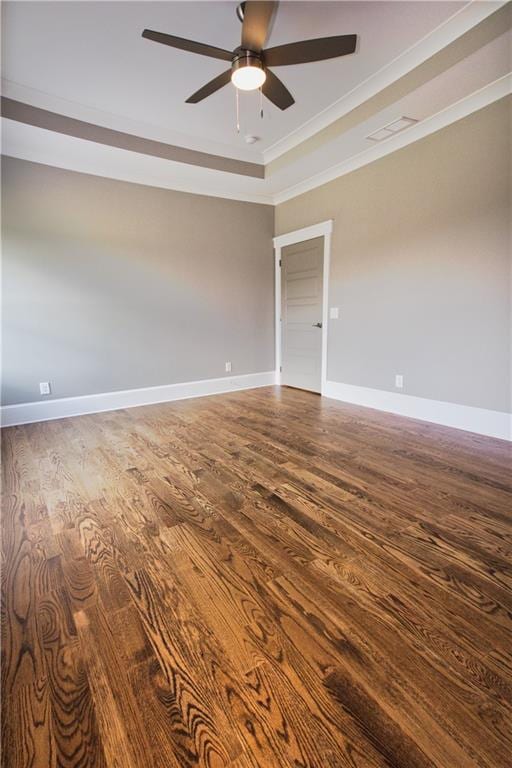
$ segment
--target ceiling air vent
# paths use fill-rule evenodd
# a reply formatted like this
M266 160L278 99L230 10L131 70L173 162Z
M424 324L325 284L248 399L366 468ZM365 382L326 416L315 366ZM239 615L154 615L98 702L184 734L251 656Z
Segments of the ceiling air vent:
M368 135L366 138L373 141L381 141L389 137L402 131L418 122L417 119L402 116L392 122Z

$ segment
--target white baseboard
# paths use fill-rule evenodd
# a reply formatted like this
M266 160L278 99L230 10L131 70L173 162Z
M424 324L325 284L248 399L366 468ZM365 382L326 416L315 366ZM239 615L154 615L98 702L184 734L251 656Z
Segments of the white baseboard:
M4 427L94 413L224 393L273 385L279 382L279 374L274 371L265 372L175 384L96 394L3 406L0 410L0 423ZM322 393L325 397L372 408L506 440L512 440L512 414L423 398L387 391L328 381Z
M64 398L3 406L0 410L2 427L4 427L94 413L211 395L273 385L276 381L275 371L264 372L182 383Z
M349 403L364 406L442 425L497 438L512 440L512 414L429 399L393 392L335 382L327 381L323 392L324 396Z

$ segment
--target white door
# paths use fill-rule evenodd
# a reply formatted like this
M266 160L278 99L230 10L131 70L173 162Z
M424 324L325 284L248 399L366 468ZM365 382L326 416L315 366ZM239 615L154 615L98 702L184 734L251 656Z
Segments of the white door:
M322 342L322 323L323 261L324 239L321 237L284 247L281 252L281 291L282 367L281 380L282 384L316 392L321 392Z

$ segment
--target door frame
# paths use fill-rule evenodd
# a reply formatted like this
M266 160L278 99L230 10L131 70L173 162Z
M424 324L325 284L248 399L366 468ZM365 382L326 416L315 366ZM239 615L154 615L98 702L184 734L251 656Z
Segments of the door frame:
M327 375L328 306L331 241L331 236L333 229L333 220L329 219L320 223L283 234L273 238L275 254L275 355L276 383L281 384L281 367L282 363L281 342L282 335L281 322L281 251L284 247L320 237L324 237L323 260L322 313L321 366L321 395L325 394Z

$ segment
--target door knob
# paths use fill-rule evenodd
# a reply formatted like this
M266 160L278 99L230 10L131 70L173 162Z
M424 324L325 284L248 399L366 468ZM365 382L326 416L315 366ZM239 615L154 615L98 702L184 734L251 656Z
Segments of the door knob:
M318 322L314 324L311 326L314 327L322 328L322 323L320 322Z

